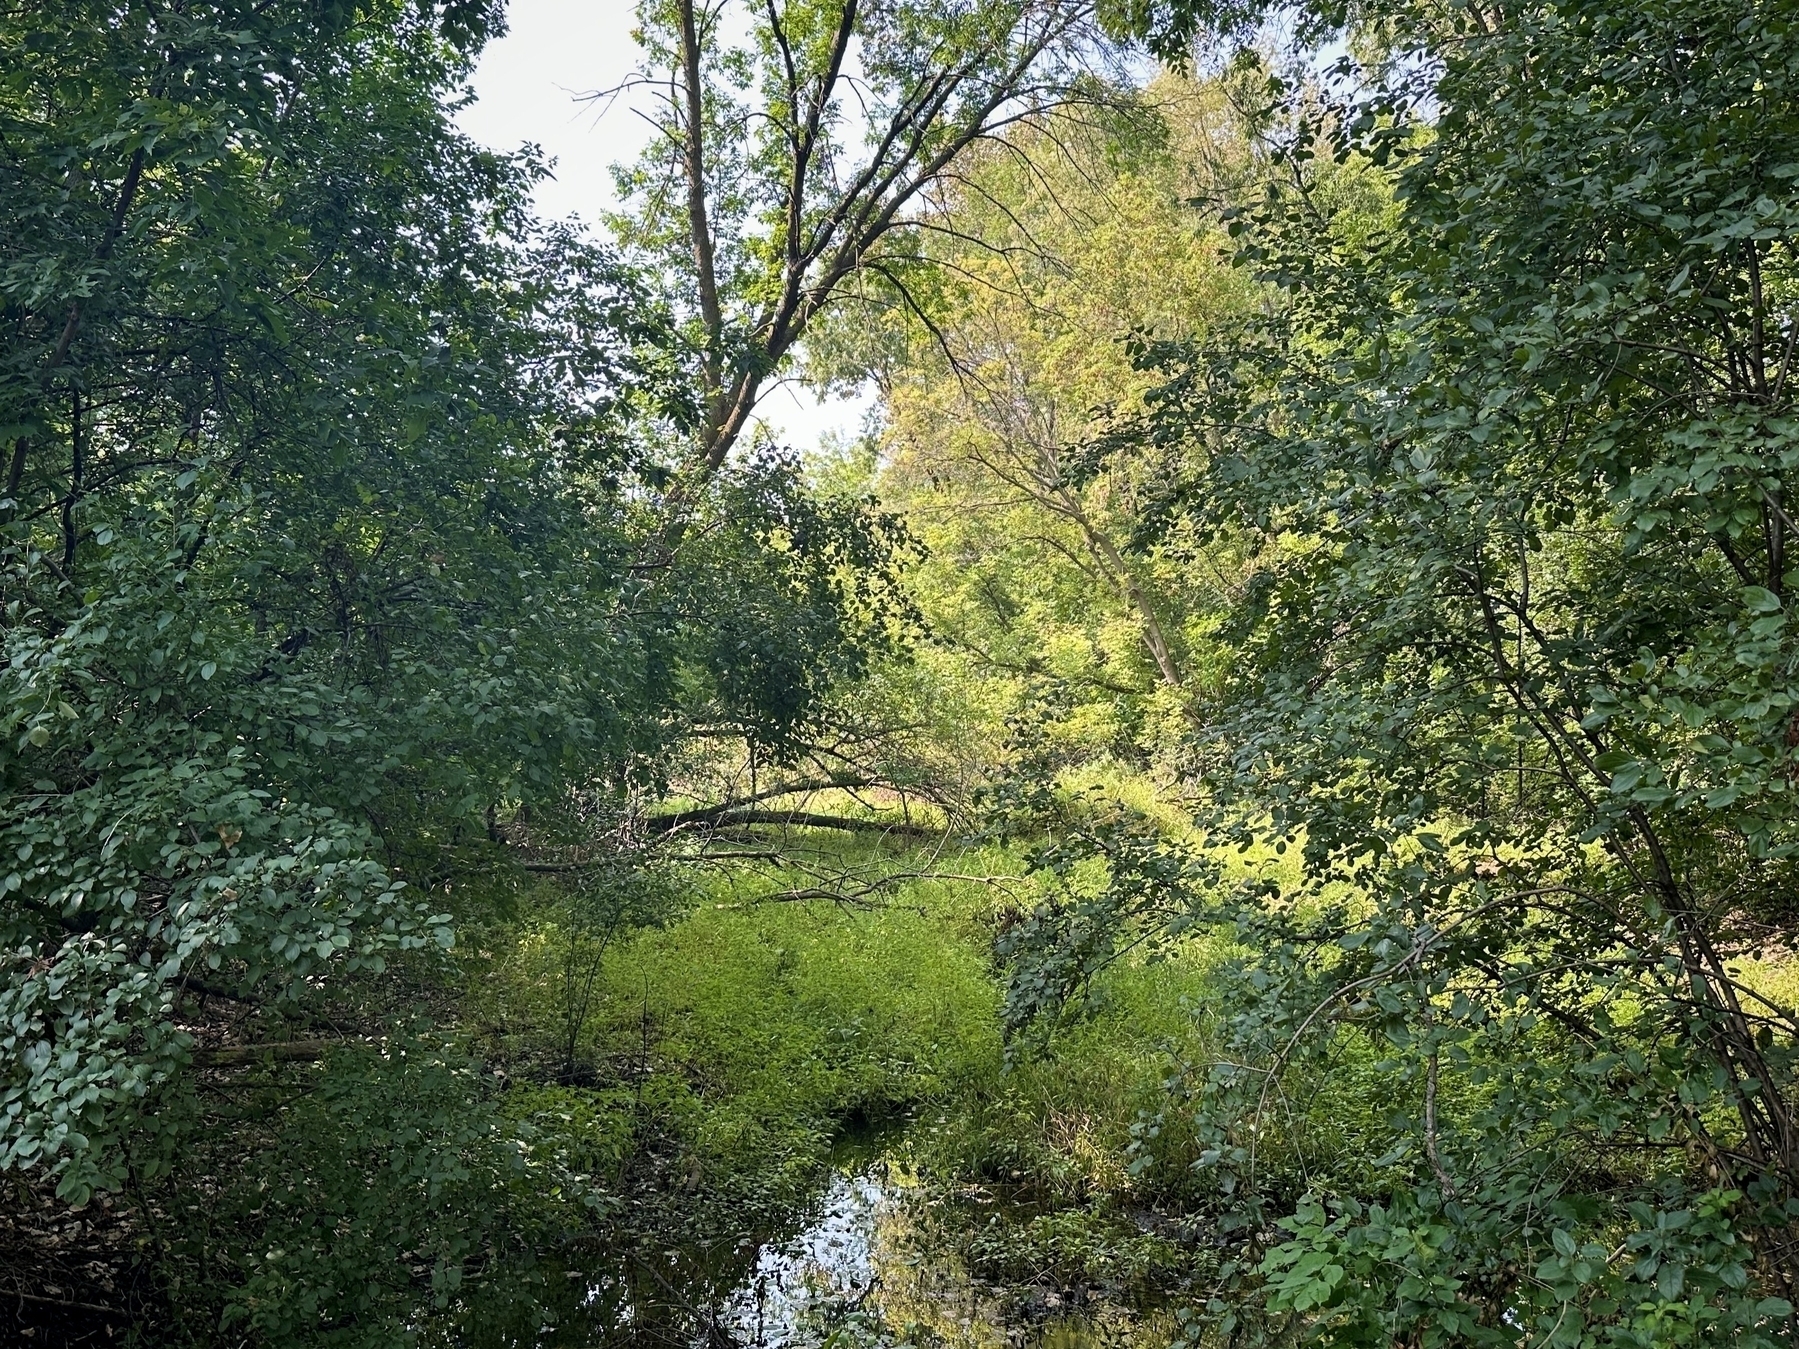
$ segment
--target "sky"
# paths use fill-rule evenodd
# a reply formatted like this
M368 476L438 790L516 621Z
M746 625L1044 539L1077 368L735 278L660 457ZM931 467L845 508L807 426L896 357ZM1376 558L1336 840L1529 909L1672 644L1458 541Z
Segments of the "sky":
M581 101L583 95L614 88L631 74L638 52L630 37L635 7L631 0L509 0L507 34L484 51L472 80L476 101L457 118L464 131L493 148L509 150L534 142L555 162L552 178L540 185L535 198L541 214L553 217L577 217L597 227L600 214L616 206L609 166L635 158L647 142L649 127L627 95L605 103ZM821 404L804 389L786 384L766 394L757 412L776 438L802 451L814 449L825 434L853 435L860 427L870 399L835 400Z

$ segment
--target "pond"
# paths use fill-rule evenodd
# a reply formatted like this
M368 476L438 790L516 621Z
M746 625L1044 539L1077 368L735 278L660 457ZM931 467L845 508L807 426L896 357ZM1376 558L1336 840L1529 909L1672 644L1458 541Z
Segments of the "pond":
M1079 1301L1045 1289L1022 1290L987 1286L970 1274L945 1230L945 1210L889 1157L858 1147L840 1156L809 1209L794 1226L718 1258L672 1250L626 1279L603 1279L592 1285L587 1311L606 1346L686 1345L691 1349L853 1349L889 1345L941 1346L945 1349L1112 1349L1143 1343L1168 1343L1163 1319L1088 1295ZM1004 1220L1003 1200L990 1200L979 1221Z

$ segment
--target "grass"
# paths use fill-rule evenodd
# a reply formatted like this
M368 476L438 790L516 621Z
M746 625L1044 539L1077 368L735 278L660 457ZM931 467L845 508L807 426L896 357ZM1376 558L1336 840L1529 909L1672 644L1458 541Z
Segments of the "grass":
M971 1276L969 1297L1003 1285L1047 1308L1054 1290L1097 1289L1119 1307L1207 1273L1220 1248L1201 1231L1233 1202L1215 1172L1195 1168L1204 1148L1181 1088L1196 1088L1222 1052L1226 998L1246 990L1224 967L1239 954L1228 934L1195 937L1121 958L1096 978L1090 1003L1033 1048L1002 1044L994 935L1030 896L962 880L911 880L871 907L778 898L794 877L699 885L678 920L619 939L606 953L581 1054L594 1070L591 1086L515 1086L507 1095L573 1163L606 1175L622 1225L702 1214L717 1237L762 1235L800 1211L831 1159L833 1141L889 1119L906 1125L883 1143L923 1196L929 1260ZM1422 1110L1421 1065L1366 1030L1348 1030L1290 1064L1254 1127L1258 1181L1276 1210L1321 1175L1340 1191L1378 1195L1407 1188L1419 1159L1391 1149ZM494 956L481 997L521 1044L554 1023L559 982L553 924L524 906L510 945ZM1451 1149L1498 1091L1451 1064L1437 1105ZM1022 855L996 846L937 861L942 870L1020 877ZM1253 874L1291 880L1297 859L1262 850L1221 858L1225 883ZM1745 982L1790 1002L1795 965L1772 959L1743 962ZM887 856L887 867L928 869L920 859ZM846 861L867 855L833 842Z
M705 884L678 920L615 940L604 957L580 1054L593 1076L580 1087L543 1086L547 1056L526 1062L557 1026L562 985L555 906L524 904L510 946L495 940L470 994L520 1063L508 1113L532 1118L570 1158L589 1158L604 1184L623 1177L645 1153L659 1153L660 1187L696 1208L725 1199L746 1212L769 1213L804 1200L839 1135L888 1119L909 1121L907 1153L921 1174L940 1183L974 1180L1022 1184L1050 1204L1081 1206L1101 1195L1126 1201L1140 1185L1131 1171L1133 1126L1162 1104L1171 1057L1202 1051L1213 951L1193 941L1156 963L1123 959L1099 980L1088 1013L1056 1032L1052 1054L1008 1063L1000 1032L1000 987L991 956L996 919L1010 897L990 885L954 880L910 880L873 907L769 898L786 880L735 885ZM1023 867L1016 852L995 845L937 861L935 868L960 874L1018 876ZM889 867L930 869L919 860L887 857ZM1179 1151L1171 1128L1160 1151Z

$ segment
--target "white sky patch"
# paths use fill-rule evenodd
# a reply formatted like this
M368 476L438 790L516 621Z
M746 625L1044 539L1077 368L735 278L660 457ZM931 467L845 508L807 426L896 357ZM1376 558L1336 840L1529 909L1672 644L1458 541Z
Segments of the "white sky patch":
M477 99L457 117L460 127L479 142L504 151L535 142L553 162L553 177L540 184L534 197L540 214L550 218L578 218L596 229L602 215L618 207L610 166L636 159L654 134L641 112L650 106L647 90L629 90L612 100L583 101L583 95L620 86L630 77L640 53L630 36L636 20L633 0L511 0L507 12L509 32L483 52L471 82ZM796 383L785 382L765 392L756 412L774 441L808 453L827 435L853 439L874 401L873 393L822 402Z

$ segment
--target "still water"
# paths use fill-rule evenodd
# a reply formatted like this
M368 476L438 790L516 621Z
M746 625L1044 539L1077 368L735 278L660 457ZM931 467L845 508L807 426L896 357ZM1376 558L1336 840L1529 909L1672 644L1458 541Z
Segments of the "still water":
M757 1253L754 1268L729 1298L717 1319L718 1328L739 1345L781 1349L804 1344L823 1322L844 1320L857 1313L878 1312L883 1272L881 1233L883 1216L891 1222L896 1205L885 1177L871 1168L852 1173L833 1171L815 1220L789 1238L765 1244Z
M990 1288L975 1280L941 1238L939 1222L924 1219L925 1194L885 1160L863 1156L835 1168L801 1226L742 1251L703 1278L696 1266L674 1266L629 1283L594 1285L589 1309L608 1325L600 1341L609 1346L683 1345L687 1349L864 1349L895 1345L937 1349L1128 1349L1166 1343L1170 1337L1155 1317L1104 1304L1057 1311L1055 1294L1021 1302L1016 1290Z

